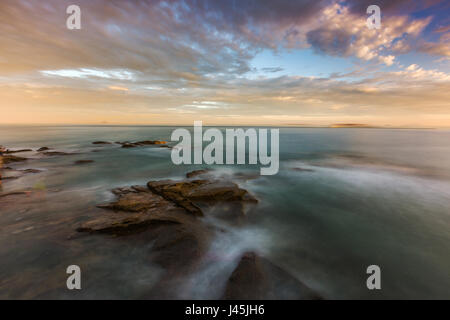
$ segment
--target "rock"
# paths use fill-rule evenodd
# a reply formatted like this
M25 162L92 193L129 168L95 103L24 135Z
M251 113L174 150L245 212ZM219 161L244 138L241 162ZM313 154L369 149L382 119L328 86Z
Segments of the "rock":
M92 143L92 144L97 145L112 144L110 142L102 141L95 141L93 142Z
M27 169L23 170L18 170L25 173L38 173L42 172L42 170L34 169Z
M46 152L43 152L44 155L49 156L56 156L73 155L77 153L70 153L54 151L50 151Z
M116 142L114 143L122 145L122 148L132 148L141 146L154 145L164 145L168 142L165 141L155 140L144 140L146 141L131 142L127 141L123 142Z
M13 150L9 150L9 149L5 151L5 154L10 154L24 152L28 152L33 150L31 149L27 149Z
M73 163L76 165L80 165L92 163L95 161L92 160L78 160Z
M312 169L303 168L295 167L297 168L292 168L292 170L302 172L314 172L314 170Z
M112 210L111 212L105 213L82 225L78 230L81 232L92 232L107 233L117 235L123 235L130 234L142 231L152 224L174 224L181 223L181 219L177 219L177 213L186 216L184 211L163 198L153 193L145 187L116 188L112 192L118 197L117 201L105 204L98 205L99 208Z
M42 147L36 150L39 152L41 152L46 151L51 149L47 147Z
M153 193L146 186L135 186L128 188L119 188L112 190L118 197L117 201L98 206L106 210L97 214L94 218L82 224L76 231L82 232L110 234L116 236L125 236L131 239L153 244L150 255L152 261L161 265L170 273L179 272L199 261L201 257L208 247L209 239L211 231L199 220L182 209L158 195Z
M182 194L180 187L179 189L180 184L175 182L171 180L164 180L162 181L151 181L147 183L148 188L153 192L161 196L165 199L172 202L176 205L184 209L188 212L196 216L203 216L203 213L200 208ZM194 186L196 184L191 184L188 186L181 182L184 187Z
M5 180L12 180L20 178L20 176L10 176L4 177L6 176L0 176L0 181Z
M183 208L193 215L202 216L203 212L197 204L216 204L224 202L234 202L238 203L247 202L256 202L258 201L245 190L239 188L236 184L227 181L211 180L195 180L183 181L164 180L160 181L151 181L147 183L148 188L155 193Z
M134 143L137 145L156 145L154 144L159 145L165 144L167 143L166 141L154 140L144 140L146 141L141 141Z
M3 164L7 164L11 163L20 162L28 160L29 159L21 157L9 155L4 155L3 158Z
M0 197L4 197L18 195L27 195L31 192L27 191L14 191L16 192L12 192L1 194L0 193Z
M205 174L211 171L210 169L201 169L199 170L195 170L187 173L186 176L187 178L191 178L196 177L196 176Z
M137 145L128 143L124 144L122 144L122 148L133 148L137 147Z
M264 299L277 300L299 299L306 300L316 300L321 298L318 294L281 268L266 259L259 256L252 252L244 254L239 263L228 280L223 299L234 300L260 300Z

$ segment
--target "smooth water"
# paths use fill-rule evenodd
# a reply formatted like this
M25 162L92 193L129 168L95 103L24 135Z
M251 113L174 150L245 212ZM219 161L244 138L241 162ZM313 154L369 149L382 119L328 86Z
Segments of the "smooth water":
M208 254L215 257L196 273L189 275L174 293L173 298L219 298L226 281L244 250L256 251L282 267L328 299L355 298L450 298L450 130L421 130L282 128L280 132L280 172L274 176L263 176L238 183L261 200L249 214L249 222L242 226L222 226L228 231L214 239ZM186 172L206 166L172 165L169 149L155 147L123 149L116 145L94 146L92 142L98 140L114 141L169 140L173 127L84 126L2 126L0 130L0 144L12 149L50 147L58 151L78 152L70 156L43 157L34 152L17 154L34 160L8 166L20 169L32 168L44 171L3 182L2 192L33 190L24 200L9 206L1 206L6 198L0 198L0 298L141 298L165 271L150 262L147 255L152 245L132 245L125 240L104 236L73 237L75 230L95 205L114 199L110 191L113 187L142 184L155 179L182 179ZM75 292L66 289L66 267L73 263L82 268L82 290ZM373 291L366 288L366 268L373 264L380 265L382 289ZM259 173L259 165L215 166L216 172L236 172ZM82 159L95 160L91 165L75 166L73 162ZM14 175L6 171L3 175Z

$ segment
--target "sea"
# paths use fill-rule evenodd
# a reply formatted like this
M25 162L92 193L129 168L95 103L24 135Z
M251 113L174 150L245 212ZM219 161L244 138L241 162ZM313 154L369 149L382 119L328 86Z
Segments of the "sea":
M317 292L325 299L450 299L450 130L429 129L327 128L279 128L280 168L276 175L260 176L260 165L174 165L171 160L171 149L152 146L122 149L119 144L93 145L94 141L126 141L161 140L170 141L171 133L178 127L158 126L35 126L0 125L0 144L12 150L29 148L34 151L15 154L30 159L24 162L9 164L13 169L37 169L42 172L23 174L19 178L2 180L0 194L31 189L29 194L12 204L5 205L7 197L0 197L0 299L139 299L154 286L166 271L150 260L152 243L131 244L124 239L105 235L77 236L76 228L86 220L95 206L115 199L110 189L123 186L144 185L150 180L183 179L188 171L210 167L215 174L247 174L253 178L236 182L259 200L258 204L247 212L248 223L232 225L207 217L206 222L218 225L226 230L213 239L207 254L212 258L200 269L185 276L169 298L176 299L216 299L221 297L227 280L244 252L253 251L268 259ZM66 286L68 265L80 265L82 275L81 290L70 291ZM381 289L369 290L367 286L367 267L377 265L380 269ZM69 156L45 156L35 150L47 146L54 151L76 153ZM94 160L86 165L73 165L76 160ZM3 177L14 176L17 171L3 170Z

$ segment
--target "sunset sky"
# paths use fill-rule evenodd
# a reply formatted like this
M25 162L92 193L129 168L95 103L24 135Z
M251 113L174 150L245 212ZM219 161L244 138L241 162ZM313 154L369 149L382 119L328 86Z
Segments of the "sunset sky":
M194 120L201 120L208 125L222 125L326 126L338 123L358 123L377 126L414 127L450 127L450 1L429 0L421 1L368 0L352 1L312 0L163 1L113 0L0 0L0 124L48 123L55 124L133 124L192 125ZM66 26L66 9L71 3L81 7L81 30L69 30ZM368 29L366 7L375 3L382 9L381 29Z

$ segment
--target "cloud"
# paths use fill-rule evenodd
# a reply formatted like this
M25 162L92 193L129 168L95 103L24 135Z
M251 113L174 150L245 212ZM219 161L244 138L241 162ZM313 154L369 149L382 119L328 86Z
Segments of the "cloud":
M431 55L448 56L447 29L439 29L439 39L426 39L423 35L432 18L413 18L399 9L407 6L405 1L382 1L382 29L370 30L366 27L365 1L304 0L172 1L78 0L82 13L82 30L67 30L65 8L74 1L64 0L35 1L17 0L1 0L0 5L0 87L2 104L6 107L6 101L17 106L16 120L26 116L27 112L39 112L44 120L67 116L70 121L92 119L113 123L117 121L164 123L192 123L192 117L204 116L207 120L220 122L236 117L235 121L285 121L297 117L324 119L328 117L388 116L400 111L410 114L443 113L449 100L449 79L445 72L419 67L398 69L398 55L418 51ZM352 59L359 69L330 77L278 76L284 70L280 67L268 67L257 70L269 74L253 79L248 75L252 70L251 61L261 50L300 50L310 48L318 54ZM381 64L391 66L393 71L370 70L381 68ZM415 8L422 8L422 4L415 4Z

